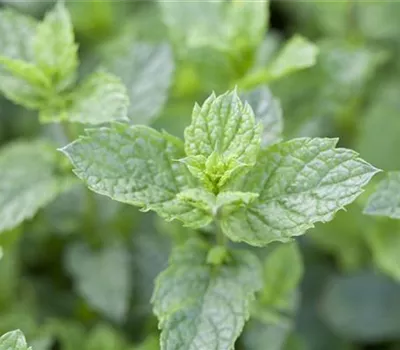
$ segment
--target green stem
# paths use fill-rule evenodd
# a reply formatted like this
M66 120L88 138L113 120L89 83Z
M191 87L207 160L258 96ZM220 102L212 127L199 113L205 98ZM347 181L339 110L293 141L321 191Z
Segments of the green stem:
M227 239L221 228L220 223L218 219L215 220L215 221L217 228L216 237L216 241L217 245L224 247L227 245Z

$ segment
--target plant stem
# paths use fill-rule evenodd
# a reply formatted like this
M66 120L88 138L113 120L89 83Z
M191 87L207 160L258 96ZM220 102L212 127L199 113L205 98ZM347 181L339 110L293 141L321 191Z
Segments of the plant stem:
M215 220L216 226L217 226L216 241L217 245L225 247L227 243L227 241L226 237L221 228L219 220Z

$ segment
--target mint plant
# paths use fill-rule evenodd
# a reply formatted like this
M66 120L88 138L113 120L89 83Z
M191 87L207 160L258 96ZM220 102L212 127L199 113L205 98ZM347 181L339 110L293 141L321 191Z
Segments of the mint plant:
M258 260L250 251L239 251L227 245L227 239L255 246L264 246L274 241L286 242L303 233L317 222L331 220L336 212L352 202L378 170L358 157L355 151L336 147L337 139L319 138L300 138L271 144L262 147L263 130L262 123L256 118L250 105L239 98L237 90L217 96L213 93L201 106L196 104L193 110L192 123L186 128L184 142L165 132L160 132L148 127L115 123L108 127L87 130L86 134L61 150L70 158L76 175L84 181L91 190L121 202L137 206L143 211L154 211L168 221L179 220L187 227L214 231L215 240L208 236L189 237L184 246L178 246L172 254L169 267L158 277L152 300L162 333L161 346L162 350L187 349L232 349L250 314L250 306L256 292L262 288L262 269Z
M16 331L9 332L5 334L0 337L0 350L32 350L32 348L27 346L26 340L23 334L20 330L14 330Z
M7 98L27 108L38 110L40 120L45 123L50 122L68 121L92 124L99 124L113 120L127 120L127 110L129 103L125 87L117 77L105 72L94 73L80 84L76 85L78 61L77 51L78 47L74 40L74 36L70 16L62 2L58 2L40 23L15 11L7 9L0 12L0 22L4 32L0 54L0 75L2 79L0 90ZM15 33L12 28L18 29Z

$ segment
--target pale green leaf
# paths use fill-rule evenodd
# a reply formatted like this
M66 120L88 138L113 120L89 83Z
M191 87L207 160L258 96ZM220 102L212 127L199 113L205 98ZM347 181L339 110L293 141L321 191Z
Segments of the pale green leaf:
M241 95L242 100L247 101L252 108L254 112L256 120L260 122L263 126L262 141L262 146L267 146L280 141L282 137L283 127L283 114L280 102L272 94L268 87L262 86L242 94Z
M318 50L317 46L302 36L296 35L289 40L281 50L269 66L268 71L272 79L277 79L301 69L307 68L312 66L316 63L316 59L318 54Z
M246 350L283 350L285 349L284 345L291 330L291 325L285 324L265 324L252 319L251 319L246 326L243 334L241 340L244 345ZM268 347L266 348L266 343Z
M70 84L74 78L76 68L78 64L77 49L74 39L73 29L70 16L63 2L59 1L46 15L44 19L38 26L36 36L34 40L34 45L35 59L39 67L51 78L58 88L64 88Z
M227 12L226 17L227 21L226 26L226 35L232 46L240 47L242 46L255 48L260 44L264 37L266 32L266 28L269 20L269 0L252 1L242 0L234 0L227 4Z
M196 182L181 162L176 161L184 156L183 144L180 140L166 133L160 133L150 128L143 126L130 126L122 124L115 124L109 128L103 128L87 130L86 135L61 150L71 159L74 166L76 175L83 180L93 191L110 197L118 201L138 206L143 210L154 210L160 215L169 220L177 218L187 224L197 226L197 222L202 222L204 215L202 211L194 208L178 199L175 195L194 186Z
M190 240L184 246L178 247L172 255L169 268L157 278L155 291L153 297L154 311L159 319L159 325L162 330L161 339L161 350L185 349L190 350L232 350L235 342L249 316L249 306L254 297L254 293L261 287L261 269L258 259L249 252L243 251L232 252L228 264L216 266L207 264L206 262L209 246L199 240Z
M396 219L400 219L400 172L393 171L388 173L386 178L380 182L379 186L376 190L371 196L364 210L364 214L379 216L385 216Z
M253 71L239 82L239 85L246 88L250 88L260 84L270 82L281 78L295 72L315 65L318 53L318 47L314 44L302 36L296 35L287 41L286 43L269 65L263 69Z
M299 249L296 242L281 244L272 251L267 257L264 264L264 285L260 293L258 300L264 306L276 309L287 309L290 305L293 294L297 287L303 274L303 264Z
M85 245L77 244L69 247L66 257L66 265L67 269L75 281L77 290L90 306L112 320L118 322L122 322L125 318L128 310L131 287L131 277L132 275L128 253L124 247L119 245L114 245L108 246L98 251L93 251Z
M59 192L65 189L66 182L60 177L56 175L56 155L51 146L42 141L37 141L33 142L16 142L9 145L0 150L0 232L14 228L23 221L34 216L38 210L54 199Z
M373 261L378 268L389 276L398 281L400 281L400 234L398 230L392 227L392 230L386 229L387 230L378 229L374 230L367 235L366 238L369 244L370 249L372 252Z
M32 63L0 56L0 90L8 99L27 108L38 109L46 104L46 100L51 82L41 70Z
M161 111L168 97L168 91L172 81L174 69L173 55L170 47L166 44L157 45L139 42L128 46L107 65L107 69L112 73L120 77L126 87L130 102L128 113L129 118L134 122L140 124L150 124L158 115Z
M88 337L82 350L125 350L126 348L122 336L115 331L115 330L110 327L103 324L99 324L91 331Z
M220 25L223 20L223 14L224 2L221 0L210 2L201 2L197 1L193 2L178 2L163 0L159 0L159 4L161 8L163 19L167 27L174 42L183 47L194 48L205 46L221 46L224 41L223 39L225 35L224 30L224 26Z
M40 118L42 122L52 122L64 120L72 122L76 122L88 124L102 124L107 122L128 120L127 112L129 103L126 89L122 83L117 77L107 73L101 72L97 72L90 76L79 86L75 89L70 102L64 109L59 110L45 109L41 114Z
M351 202L362 193L362 189L378 170L358 157L356 152L342 148L335 148L337 140L322 138L300 138L274 145L260 152L256 166L246 175L238 174L231 182L226 190L238 190L259 193L259 198L245 208L240 208L223 219L221 223L223 231L234 241L244 241L250 244L260 246L265 245L273 241L288 241L293 236L301 235L316 222L326 222L331 220L336 212Z
M28 62L32 62L34 58L33 49L33 40L36 30L37 23L34 19L19 13L17 11L10 9L0 9L0 57L6 57L11 59L22 60Z
M225 183L235 169L244 165L253 165L256 160L258 151L260 147L262 126L255 121L254 114L248 103L242 104L235 90L216 97L214 93L207 99L201 107L196 104L193 111L191 125L185 129L185 149L188 156L189 166L200 169L200 173L207 173L211 183L208 187L220 187ZM189 168L195 176L198 174ZM191 161L195 160L195 164Z
M16 330L7 333L0 337L0 350L32 350L28 346L26 342L26 340L23 334L20 330Z

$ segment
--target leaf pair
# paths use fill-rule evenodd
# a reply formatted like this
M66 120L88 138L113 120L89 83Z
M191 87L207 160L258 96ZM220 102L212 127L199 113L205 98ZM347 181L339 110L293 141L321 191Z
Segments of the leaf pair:
M198 228L204 226L217 218L223 231L230 239L254 245L265 245L273 241L288 241L291 237L302 234L316 222L331 220L336 212L351 202L362 192L362 188L378 170L360 159L355 151L335 147L337 139L303 138L275 144L265 148L261 146L262 126L257 122L250 106L240 100L235 90L220 96L211 95L202 106L195 105L192 123L185 131L185 143L166 133L160 133L147 127L116 124L110 127L87 131L87 135L62 149L74 164L75 172L93 190L119 201L139 206L144 210L153 210L168 220L178 219L188 226Z

